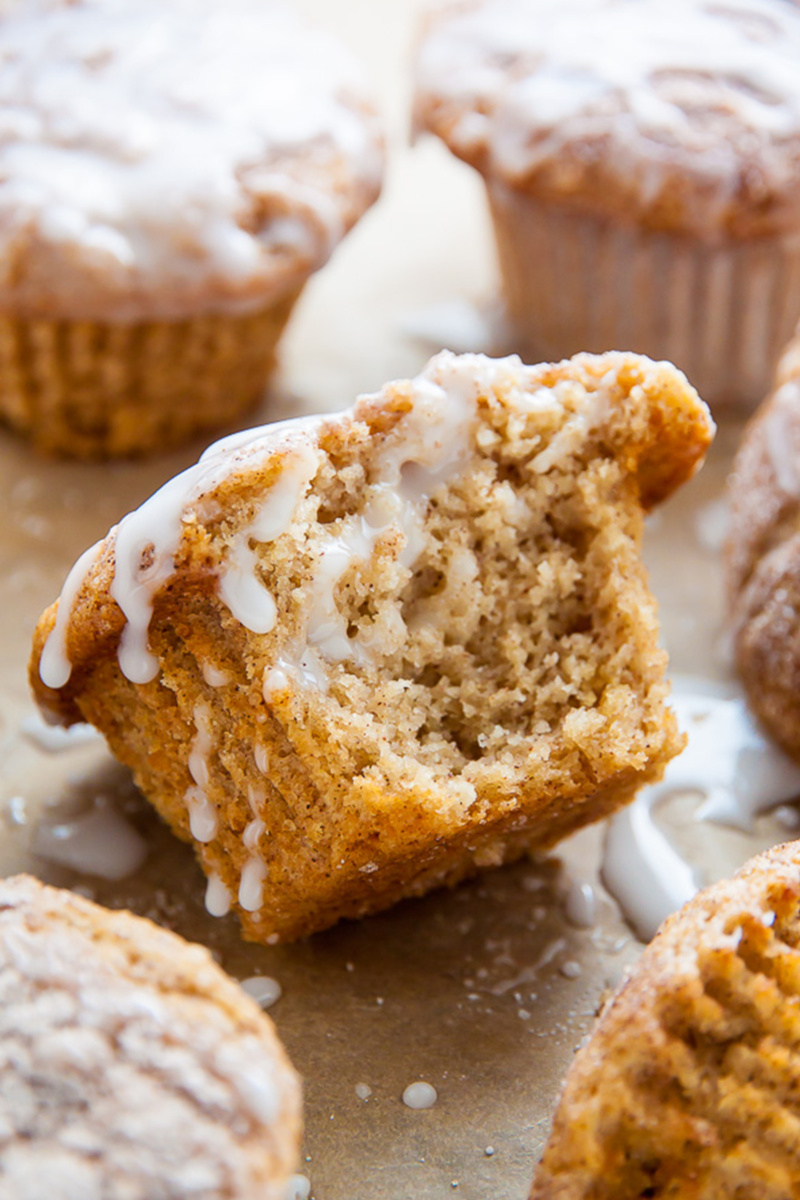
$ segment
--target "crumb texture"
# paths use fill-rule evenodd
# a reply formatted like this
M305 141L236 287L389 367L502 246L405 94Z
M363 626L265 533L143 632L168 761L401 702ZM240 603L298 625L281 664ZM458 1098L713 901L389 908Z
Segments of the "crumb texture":
M790 843L756 857L732 879L706 889L664 924L635 970L604 1011L588 1044L578 1052L568 1075L545 1151L534 1181L531 1200L635 1200L679 1197L683 1200L779 1200L800 1196L800 1103L797 1067L800 1044L797 1011L800 995L800 843Z
M113 533L39 626L31 679L41 703L63 721L89 720L102 728L115 752L134 769L139 785L181 836L193 838L213 886L213 908L237 907L249 938L291 937L380 907L553 842L626 801L641 783L657 777L681 743L668 709L655 609L639 554L644 512L694 472L712 435L709 414L675 368L628 355L584 356L555 366L525 367L517 360L441 354L415 380L395 382L342 415L253 432L222 444Z
M299 1087L268 1018L213 962L208 952L129 914L109 912L70 893L43 887L31 878L20 877L0 882L0 1198L9 1200L188 1200L281 1200L298 1151L300 1112Z

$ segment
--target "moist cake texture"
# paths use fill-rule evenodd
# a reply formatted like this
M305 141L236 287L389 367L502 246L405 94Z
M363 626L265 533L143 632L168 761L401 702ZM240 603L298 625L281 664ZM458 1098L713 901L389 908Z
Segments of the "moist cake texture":
M554 1119L553 1130L534 1180L531 1200L636 1200L674 1197L689 1200L785 1200L800 1195L800 1101L798 1093L800 942L800 843L793 842L753 858L736 876L706 889L666 921L629 978L604 1011L589 1042L578 1052L568 1075Z
M679 371L632 355L612 354L541 366L443 352L414 380L394 382L344 413L255 429L220 442L83 556L37 628L30 677L37 699L53 720L95 723L144 792L180 836L193 840L209 880L207 904L217 914L236 907L248 938L270 941L297 937L557 841L629 800L682 746L666 704L665 655L658 645L656 613L639 555L644 513L696 470L713 432L709 414Z
M271 1022L251 998L218 967L206 950L129 913L108 911L72 893L44 886L28 876L0 880L0 1196L5 1200L101 1200L282 1200L299 1151L301 1090Z

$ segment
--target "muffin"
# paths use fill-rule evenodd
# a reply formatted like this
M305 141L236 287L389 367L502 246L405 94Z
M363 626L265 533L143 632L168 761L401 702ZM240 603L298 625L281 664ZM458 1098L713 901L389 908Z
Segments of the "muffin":
M37 0L14 7L0 18L0 416L45 451L90 459L161 451L199 432L228 424L258 400L274 362L276 344L304 283L378 194L382 141L350 56L329 37L305 26L290 8L269 0Z
M78 1197L143 1200L282 1200L299 1151L300 1087L267 1015L220 969L204 949L127 912L110 912L67 891L43 886L28 876L0 880L0 1116L2 1123L0 1194L10 1200L74 1200Z
M208 879L207 907L217 914L236 908L247 939L293 939L545 846L627 802L641 784L656 779L683 742L665 702L665 659L640 554L643 514L696 470L712 434L708 412L684 378L671 366L619 353L539 366L444 352L415 379L395 382L343 413L252 430L218 443L83 556L37 628L30 674L35 696L52 721L94 723L176 834L193 842Z
M606 1007L588 1043L577 1054L567 1076L548 1143L534 1179L531 1200L640 1200L644 1197L695 1200L785 1200L800 1196L800 1101L797 1066L800 1043L797 1015L800 974L800 843L793 842L757 856L732 878L706 889L666 921L629 978Z
M579 350L602 351L623 346L679 365L710 405L755 405L767 390L778 355L800 315L800 10L782 0L564 0L466 0L441 6L431 16L419 50L415 112L417 127L437 133L453 153L479 170L485 181L496 234L513 348L534 358L559 358Z
M735 662L751 706L773 737L794 757L800 760L800 493L800 338L795 337L780 362L774 388L745 430L726 488L731 518L725 548L728 617L733 636Z

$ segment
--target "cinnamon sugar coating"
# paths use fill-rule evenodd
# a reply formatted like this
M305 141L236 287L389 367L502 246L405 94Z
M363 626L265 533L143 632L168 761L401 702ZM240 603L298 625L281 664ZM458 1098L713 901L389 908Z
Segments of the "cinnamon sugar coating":
M630 799L642 783L656 779L682 744L669 710L655 610L639 555L644 513L696 470L714 430L706 409L674 367L617 353L542 366L442 353L415 380L394 382L341 415L267 427L224 442L127 519L82 561L37 628L30 678L38 701L56 720L94 722L178 836L195 841L216 912L235 907L248 939L289 939L366 913L554 842Z
M794 757L800 757L800 497L800 343L796 338L786 351L778 368L775 388L746 428L727 487L732 519L725 548L730 622L734 639L736 665L745 686L751 706L777 741Z
M221 970L206 950L127 912L111 912L72 893L42 885L28 876L0 880L0 1119L2 1123L0 1195L11 1200L32 1200L45 1194L59 1200L78 1196L157 1200L282 1200L299 1151L301 1090L268 1016Z
M416 124L439 135L454 153L480 170L482 174L560 208L633 223L638 228L708 237L745 238L773 236L796 230L800 224L800 88L795 67L800 46L800 12L782 0L733 0L723 5L704 0L538 0L455 0L432 7L417 59Z
M534 1179L531 1200L661 1200L789 1200L800 1195L800 1098L798 1094L800 962L800 844L794 841L757 856L732 878L706 889L665 922L630 977L607 1005L588 1043L577 1053L566 1079L549 1140Z

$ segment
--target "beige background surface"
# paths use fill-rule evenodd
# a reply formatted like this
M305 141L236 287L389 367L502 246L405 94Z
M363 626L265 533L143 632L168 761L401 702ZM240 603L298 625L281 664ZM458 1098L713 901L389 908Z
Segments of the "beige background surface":
M203 909L203 880L189 853L165 832L101 745L46 751L37 737L24 674L30 635L39 611L54 598L72 561L116 519L198 455L201 446L145 464L82 466L40 461L21 442L0 431L0 562L0 800L4 821L0 871L28 868L45 879L82 888L104 903L131 907L211 946L227 969L241 978L263 973L279 980L284 993L271 1012L306 1085L307 1131L302 1169L317 1200L426 1200L447 1196L524 1200L563 1072L604 994L639 948L596 877L601 830L582 833L558 857L489 874L477 882L289 947L266 949L242 944L234 919L212 920ZM341 406L392 377L415 372L439 346L481 349L478 317L495 295L494 262L479 181L430 140L411 148L407 139L408 59L417 6L400 0L305 0L303 7L346 37L366 61L387 116L390 150L385 196L306 292L285 342L282 373L253 422ZM647 552L674 670L715 680L727 675L718 556L711 536L723 518L718 499L740 425L725 422L709 467L651 523ZM51 826L99 805L121 810L148 840L148 856L138 873L116 884L71 871L30 852L41 821ZM724 874L756 848L786 835L767 817L752 838L710 825L687 827L676 809L670 835L685 846L705 879ZM598 921L587 929L568 924L563 896L575 880L592 882L599 897ZM432 1110L411 1111L400 1101L404 1086L424 1077L440 1096ZM356 1094L357 1083L370 1086L366 1101Z

